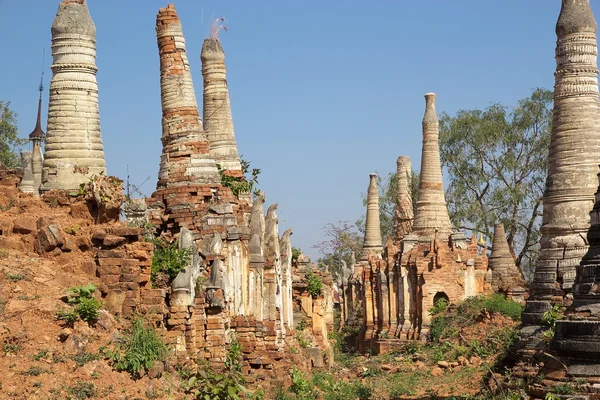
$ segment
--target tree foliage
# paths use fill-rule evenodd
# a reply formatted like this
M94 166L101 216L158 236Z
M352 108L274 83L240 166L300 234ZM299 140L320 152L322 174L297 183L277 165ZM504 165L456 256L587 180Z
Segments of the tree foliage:
M0 163L12 168L17 167L19 164L17 155L14 150L16 146L22 145L25 141L18 138L17 123L17 114L9 109L10 102L5 102L0 100Z
M397 173L393 172L388 174L384 181L378 174L379 203L381 232L382 236L382 242L385 243L386 238L393 236L395 210L397 203ZM410 177L411 193L413 205L413 211L416 207L418 197L419 177L419 173L413 170ZM365 212L356 222L357 229L363 236L365 231L365 220L367 201L367 195L364 191L361 195L363 202Z
M452 221L457 227L480 232L491 239L495 222L502 222L505 227L509 244L515 252L517 265L532 265L537 255L537 243L539 243L543 193L547 167L547 160L551 126L553 93L539 88L533 91L530 97L520 100L515 108L494 103L484 110L462 110L452 117L445 113L440 115L440 148L442 164L447 170L449 183L446 195Z
M352 252L358 257L362 248L362 237L356 229L355 225L349 223L349 221L339 221L335 223L328 223L322 228L326 238L327 239L313 246L313 248L318 249L323 256L318 261L319 266L328 265L331 272L336 273L341 271L341 261L343 260L349 265Z

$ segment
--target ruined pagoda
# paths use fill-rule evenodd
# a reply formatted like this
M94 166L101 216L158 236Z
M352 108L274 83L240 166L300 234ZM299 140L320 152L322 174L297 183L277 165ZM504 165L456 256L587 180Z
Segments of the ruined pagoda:
M399 156L397 160L397 169L396 173L397 185L397 192L395 213L394 222L394 243L398 247L405 235L409 234L412 228L414 217L413 202L411 190L412 170L410 157L406 156Z
M367 194L367 206L365 224L365 231L363 245L363 250L361 260L367 260L371 252L375 255L380 254L383 249L382 242L380 221L379 208L379 194L376 174L370 174L370 179Z
M236 143L226 74L225 55L222 45L217 36L219 29L218 20L213 25L211 36L204 41L201 54L203 82L204 80L203 122L210 146L210 153L220 167L232 176L242 177L242 169Z
M78 188L81 183L87 183L91 177L106 173L106 168L100 126L98 102L98 87L96 79L96 30L85 0L64 0L59 5L57 14L52 25L53 77L51 83L46 144L43 165L42 190L60 189L67 190Z
M541 229L541 247L529 298L523 316L524 324L536 324L540 322L544 312L551 308L552 303L561 302L565 295L570 292L576 275L576 267L588 249L586 234L590 226L589 212L594 204L594 194L597 185L596 178L597 167L600 162L600 103L598 86L596 23L588 0L563 0L556 28L557 41L553 120L549 151L547 180L543 200L543 221Z
M425 113L422 121L423 135L423 141L420 176L419 193L412 229L412 233L422 236L433 236L437 230L439 237L447 237L453 230L450 220L444 193L439 148L439 123L435 107L436 96L433 92L425 94L426 106Z

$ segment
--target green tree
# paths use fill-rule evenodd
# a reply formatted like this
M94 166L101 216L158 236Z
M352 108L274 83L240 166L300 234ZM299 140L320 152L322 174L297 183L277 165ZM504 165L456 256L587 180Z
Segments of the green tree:
M22 145L25 141L18 138L17 121L17 114L9 109L10 102L0 101L0 162L6 166L12 168L17 167L19 163L17 155L14 150L16 146Z
M515 252L517 265L525 269L531 267L537 257L542 211L542 198L546 173L549 142L551 127L553 92L538 88L532 91L531 97L520 100L515 108L494 103L484 110L462 110L452 117L445 113L440 115L440 149L442 164L447 169L448 187L446 195L452 221L459 228L480 232L491 239L495 222L502 222L505 226L509 244Z
M388 174L384 181L378 174L379 203L380 215L380 222L382 238L382 242L385 243L386 238L393 235L395 210L397 201L397 173L393 172ZM411 192L413 204L413 210L415 209L418 196L419 177L419 173L413 170L411 176ZM359 232L364 236L365 228L365 218L367 202L367 195L364 191L361 195L363 202L365 212L356 222L356 226Z
M323 256L318 261L318 265L323 268L326 264L330 267L330 271L336 273L341 271L341 261L343 260L349 265L352 252L355 252L357 259L362 248L363 238L356 229L356 226L349 223L349 221L339 221L335 223L327 223L322 229L327 239L313 246L313 248L318 249Z

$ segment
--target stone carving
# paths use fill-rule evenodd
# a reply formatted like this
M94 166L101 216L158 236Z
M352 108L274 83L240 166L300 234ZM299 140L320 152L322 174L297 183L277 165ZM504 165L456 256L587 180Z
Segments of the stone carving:
M32 164L32 152L22 151L21 154L21 167L23 171L23 177L20 183L19 188L21 192L33 194L35 192L34 185L34 178Z
M401 241L405 235L409 234L411 230L414 217L413 204L411 190L412 170L410 157L406 156L399 156L397 160L397 170L396 174L397 180L397 196L396 201L398 206L395 210L394 229L394 239L397 246Z
M432 236L436 230L445 237L452 233L452 225L450 221L444 194L439 148L439 124L435 107L436 94L428 92L425 96L426 108L422 123L423 133L423 144L420 175L419 192L413 225L412 232L420 236Z
M182 228L178 241L178 249L186 249L190 252L191 258L188 266L179 273L173 281L171 285L172 290L171 299L171 305L191 306L195 296L196 283L200 272L200 266L201 260L199 256L197 247L195 245L191 231L186 228Z
M376 174L370 174L370 181L367 194L367 210L365 224L365 232L361 260L367 260L370 253L378 254L383 250L379 214L379 195Z
M529 298L523 316L524 324L539 324L544 312L550 309L553 299L564 295L570 291L575 278L576 268L587 249L586 233L590 226L589 210L593 207L597 167L600 162L600 104L598 84L596 23L588 0L563 0L556 28L557 39L553 121L549 150L548 171L543 201L543 220L541 230L541 247Z
M50 96L45 155L43 162L42 190L60 189L71 190L77 189L81 183L87 183L92 176L105 174L106 170L100 126L98 102L98 87L96 79L97 68L95 63L96 53L95 38L96 30L88 10L86 3L82 1L64 1L59 4L58 11L52 26L52 49L54 62L52 66L53 76L50 87Z
M242 176L241 165L236 143L226 76L225 55L220 40L216 36L208 38L204 41L201 54L202 68L202 73L204 81L204 107L203 111L204 119L204 128L207 134L210 147L210 153L216 161L223 169L236 176Z
M282 313L283 321L288 327L293 328L293 309L292 286L292 251L291 236L294 231L290 228L285 231L282 236L279 243L281 254L281 264L282 286L283 308Z

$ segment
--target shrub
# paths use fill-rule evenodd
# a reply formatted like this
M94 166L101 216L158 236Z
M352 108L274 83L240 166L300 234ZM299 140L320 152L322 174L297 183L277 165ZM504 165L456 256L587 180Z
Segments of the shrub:
M310 295L314 298L316 298L322 294L322 282L320 278L311 271L308 271L305 276L307 283L307 289Z
M83 400L89 398L95 397L97 394L97 392L94 384L90 382L78 382L78 383L68 388L68 393L72 396L77 400Z
M167 348L161 339L151 327L146 327L143 320L138 317L133 322L131 330L124 338L124 343L118 345L113 349L103 349L104 353L114 367L119 371L127 371L135 378L141 377L144 371L148 371L153 366L155 362L164 360L167 354Z
M209 400L240 400L240 393L247 391L244 385L244 377L242 372L240 360L241 352L241 346L235 339L231 344L229 351L226 358L223 372L217 373L206 363L204 363L204 368L199 368L197 373L188 380L188 388L187 392L192 394L196 399Z
M448 308L449 304L447 300L443 298L441 298L437 300L433 306L433 307L428 310L428 313L433 316L439 314L443 312Z
M226 187L230 188L236 197L243 193L256 193L257 189L254 188L258 185L258 177L262 171L257 168L253 168L250 172L250 168L251 162L241 159L242 172L243 176L239 177L235 177L227 174L225 170L217 163L217 168L221 178L221 184ZM250 177L245 176L249 171L250 173Z
M560 305L556 304L549 310L545 312L542 317L541 323L548 328L544 333L544 336L547 341L549 341L554 337L556 321L564 318L563 307Z
M169 285L181 271L187 267L191 260L191 249L179 249L176 242L170 243L158 240L155 243L155 247L152 261L151 272L151 280L154 287L168 287Z
M292 383L290 390L292 393L296 394L296 398L299 400L311 400L316 398L312 390L311 386L309 382L301 372L294 366L291 377Z
M70 288L67 292L68 294L68 298L67 302L74 307L73 309L68 311L64 310L60 310L57 315L57 318L66 322L67 324L72 326L77 320L79 318L89 324L94 324L97 320L99 316L99 310L102 306L102 302L92 295L96 291L96 287L91 283L85 286L78 286Z

